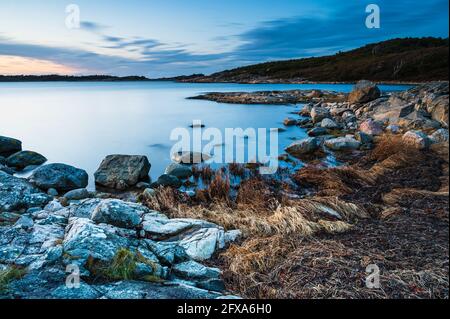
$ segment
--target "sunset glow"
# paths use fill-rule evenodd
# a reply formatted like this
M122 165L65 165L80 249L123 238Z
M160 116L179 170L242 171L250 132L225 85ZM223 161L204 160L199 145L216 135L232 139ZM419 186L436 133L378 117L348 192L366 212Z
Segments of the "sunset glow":
M49 74L75 74L77 70L73 68L45 60L36 59L16 56L10 56L0 55L0 74L9 75L17 75L28 74L32 75Z

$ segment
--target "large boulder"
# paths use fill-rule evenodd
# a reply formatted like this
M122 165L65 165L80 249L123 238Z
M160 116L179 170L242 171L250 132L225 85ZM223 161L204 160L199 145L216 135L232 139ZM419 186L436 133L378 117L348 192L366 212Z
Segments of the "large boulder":
M23 169L28 166L35 165L39 165L44 164L47 160L44 156L38 153L31 151L20 151L8 157L6 161L7 166L12 167L19 169Z
M2 136L0 136L0 156L8 157L9 156L22 150L22 142L16 139L8 137Z
M332 139L326 140L325 142L325 146L332 150L337 151L346 151L359 149L361 145L361 142L352 137L346 136L348 137L340 137Z
M100 166L94 175L96 184L111 189L123 190L135 186L138 182L147 180L149 177L149 173L151 166L147 157L146 156L132 155L108 155L102 162Z
M42 207L52 199L48 195L44 193L24 179L18 178L1 171L0 172L0 212L13 211L35 207Z
M182 181L181 183L180 179L175 176L166 174L163 174L157 179L156 184L157 186L170 187L178 188L182 186Z
M431 141L426 134L420 131L418 131L413 130L405 133L402 138L403 142L404 143L411 146L415 147L419 149L426 149L430 147L431 143Z
M362 80L357 83L354 87L348 98L350 104L361 104L370 102L379 98L381 94L381 92L377 85L370 81Z
M321 125L322 128L331 129L335 129L339 128L339 126L334 120L327 118L326 118L322 120Z
M318 150L320 146L320 140L314 137L310 137L293 143L285 149L286 152L294 156L298 157L303 155L310 154Z
M42 189L46 190L53 188L58 191L65 192L76 189L88 187L88 174L84 170L76 168L72 166L64 164L55 163L42 166L33 172L29 179L30 182Z

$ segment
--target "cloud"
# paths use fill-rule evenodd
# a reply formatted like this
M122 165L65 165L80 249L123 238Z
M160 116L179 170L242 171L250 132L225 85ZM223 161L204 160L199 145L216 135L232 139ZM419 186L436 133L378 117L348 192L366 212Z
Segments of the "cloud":
M209 73L229 68L272 60L288 59L333 54L339 51L347 50L367 44L397 37L418 36L437 36L448 37L448 2L444 0L430 0L426 2L413 1L413 7L410 0L400 0L396 1L378 0L377 2L381 9L381 29L368 29L365 25L366 14L365 7L372 1L336 2L324 12L262 22L253 28L231 36L214 36L215 43L222 43L225 49L221 52L205 54L188 50L185 43L166 43L158 39L135 37L122 37L105 34L105 26L86 20L82 24L83 29L93 33L99 37L98 43L92 45L91 51L42 45L18 43L6 38L0 38L0 55L12 55L49 61L75 69L80 73L98 73L124 75L136 74L154 77L196 73ZM124 52L132 53L133 59L128 56Z

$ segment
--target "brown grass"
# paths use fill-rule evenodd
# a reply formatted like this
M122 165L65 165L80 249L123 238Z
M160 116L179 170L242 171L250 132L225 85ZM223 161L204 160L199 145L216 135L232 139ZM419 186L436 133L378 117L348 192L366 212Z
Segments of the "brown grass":
M237 163L231 163L228 165L228 169L231 175L238 177L242 177L241 178L245 176L245 169L244 165Z

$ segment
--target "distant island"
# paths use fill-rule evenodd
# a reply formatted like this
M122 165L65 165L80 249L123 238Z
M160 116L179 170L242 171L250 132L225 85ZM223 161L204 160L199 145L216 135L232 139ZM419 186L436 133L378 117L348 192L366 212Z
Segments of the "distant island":
M143 76L127 76L121 77L105 75L98 75L78 76L56 75L0 75L0 82L112 82L135 81L149 81L151 80Z
M449 39L427 37L425 38L411 38L395 39L367 45L357 49L346 52L340 52L332 56L316 57L284 61L270 62L242 67L215 73L211 75L195 74L188 76L183 76L159 80L170 80L182 82L199 82L204 83L213 82L260 83L294 83L325 82L329 83L340 82L355 82L361 79L365 79L377 82L423 82L445 80L449 79L448 69L449 65Z

